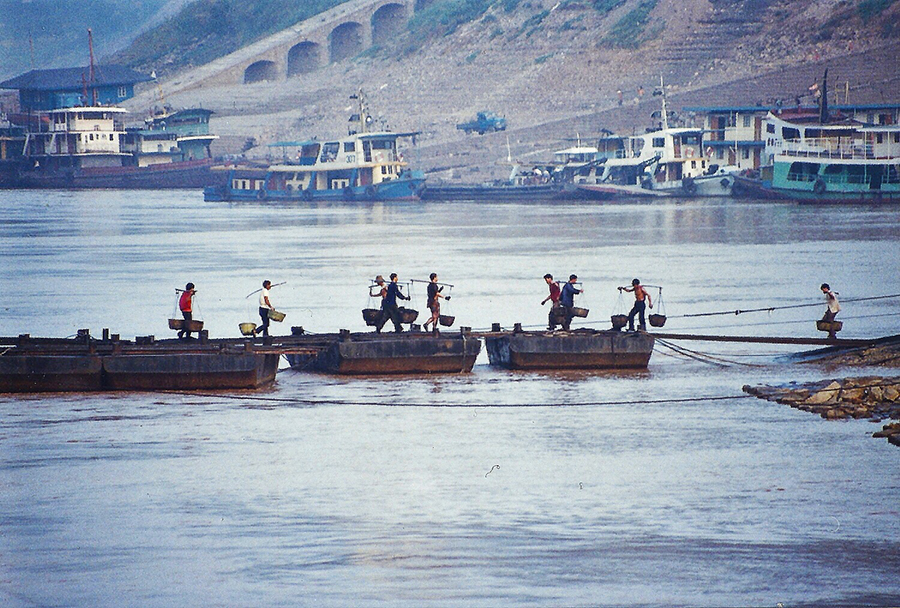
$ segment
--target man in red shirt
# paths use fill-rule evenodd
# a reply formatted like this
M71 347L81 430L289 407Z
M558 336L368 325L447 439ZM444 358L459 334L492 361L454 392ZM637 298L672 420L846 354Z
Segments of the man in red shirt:
M550 300L551 304L551 309L548 316L549 331L554 331L558 323L556 322L559 312L559 304L561 289L558 282L554 282L552 274L547 273L544 277L545 282L549 285L549 295L540 303L543 305Z
M179 300L179 307L184 319L184 324L183 329L178 332L178 339L190 339L191 332L190 328L192 320L192 298L196 292L194 283L188 282Z

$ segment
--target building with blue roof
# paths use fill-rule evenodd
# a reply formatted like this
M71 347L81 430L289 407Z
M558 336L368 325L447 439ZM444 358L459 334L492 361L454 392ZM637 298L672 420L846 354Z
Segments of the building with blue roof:
M66 68L33 70L0 83L0 89L13 89L19 91L19 104L22 112L48 111L84 105L116 105L134 96L134 84L153 80L149 77L124 66L112 65L103 66Z

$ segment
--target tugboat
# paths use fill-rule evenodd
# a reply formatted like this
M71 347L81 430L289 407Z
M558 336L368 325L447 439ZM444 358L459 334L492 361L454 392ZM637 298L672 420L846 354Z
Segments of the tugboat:
M401 138L414 138L419 132L396 133L389 131L368 131L374 119L369 113L361 91L350 98L358 103L358 112L350 117L351 127L346 137L327 141L278 142L269 146L297 150L296 159L289 159L286 153L284 162L263 167L223 167L219 169L227 172L227 182L221 186L208 187L204 191L205 201L271 200L290 201L415 200L420 198L425 188L424 172L410 170L397 148L397 140Z
M669 127L664 85L661 80L660 88L654 94L662 95L661 128L638 135L627 137L610 136L601 140L596 162L586 167L574 177L574 182L580 190L597 198L607 198L619 195L644 196L731 196L734 179L732 172L712 162L703 147L703 130L699 128L673 128Z

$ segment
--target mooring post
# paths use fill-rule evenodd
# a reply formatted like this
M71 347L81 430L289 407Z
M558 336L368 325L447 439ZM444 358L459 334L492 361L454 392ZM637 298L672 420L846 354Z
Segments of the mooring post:
M291 335L294 336L301 336L305 334L305 329L301 326L292 326L291 329Z
M493 332L500 332L501 330L501 325L502 324L494 322L496 323L492 323L491 330Z
M351 335L350 330L344 329L340 329L339 332L339 338L341 342L345 342L350 341L351 337Z
M471 334L472 328L468 326L461 326L460 328L460 332L462 336L468 336Z
M207 344L209 339L208 336L208 330L203 329L199 333L200 344Z
M110 333L108 328L103 328L102 333L102 340L104 341L108 341L109 339Z
M515 323L513 328L513 332L516 333L522 333L523 331L522 324L520 323Z

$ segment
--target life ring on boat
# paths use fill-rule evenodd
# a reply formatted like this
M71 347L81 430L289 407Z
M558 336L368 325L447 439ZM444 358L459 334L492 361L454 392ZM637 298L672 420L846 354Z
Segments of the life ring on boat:
M826 183L821 177L816 179L813 188L813 192L818 195L824 194L826 191Z
M687 194L692 195L696 194L697 190L697 186L693 179L688 177L683 179L682 187L683 191Z
M693 157L694 155L694 148L690 147L685 147L684 149L685 157Z
M302 198L306 201L311 201L313 198L313 193L311 189L307 188L302 191Z
M267 197L267 193L265 190L261 189L257 191L256 198L259 200L265 200Z
M355 196L354 189L350 186L345 186L342 192L345 200L354 200Z
M728 189L731 183L728 178L723 178L720 180L720 184L723 189Z
M375 187L371 185L370 185L366 187L365 192L366 196L371 199L375 199L377 196L377 191Z

